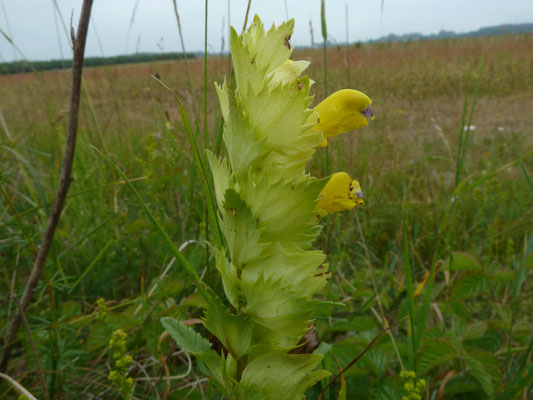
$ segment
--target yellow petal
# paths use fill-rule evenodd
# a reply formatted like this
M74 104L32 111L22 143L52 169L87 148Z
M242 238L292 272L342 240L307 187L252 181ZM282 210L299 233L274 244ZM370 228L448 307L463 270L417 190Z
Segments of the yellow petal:
M319 115L319 119L315 129L322 131L325 137L330 137L358 129L368 124L366 117L373 117L372 111L370 107L372 102L369 97L359 91L351 89L344 89L334 93L316 106L315 110Z
M320 193L317 208L327 213L342 211L354 208L354 207L364 205L364 201L362 198L362 192L360 184L357 180L352 179L346 172L340 172L332 175L329 181Z

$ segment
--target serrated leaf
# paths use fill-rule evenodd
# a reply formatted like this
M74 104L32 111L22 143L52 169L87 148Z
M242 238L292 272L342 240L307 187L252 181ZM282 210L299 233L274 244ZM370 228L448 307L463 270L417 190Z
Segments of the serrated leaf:
M320 227L317 223L315 208L318 196L326 181L306 176L301 182L288 182L276 175L264 171L260 181L255 183L250 182L248 186L242 190L243 199L250 206L258 227L263 230L263 241L291 242L299 245L305 249L316 238L320 231Z
M329 311L337 303L325 302L301 297L296 293L292 291L290 285L285 284L281 281L264 280L261 275L256 282L252 284L243 283L241 288L246 305L242 312L249 314L253 322L257 324L255 334L260 342L269 344L274 348L283 348L287 350L293 348L301 337L305 334L313 320L313 315Z
M227 160L224 158L217 158L210 150L206 150L207 159L210 166L211 173L212 173L215 190L215 195L217 203L219 209L222 209L223 205L224 198L224 194L228 189L233 187L231 179L231 174Z
M477 321L470 324L465 327L462 332L461 336L463 340L469 340L478 339L482 337L485 333L487 331L488 325L485 321Z
M498 370L499 362L497 358L493 354L480 350L476 350L468 353L468 355L464 357L465 364L470 370L471 375L477 380L488 397L489 398L493 398L496 393L497 388L499 384L499 379L500 375Z
M490 280L494 282L501 283L499 282L504 283L513 281L516 279L516 275L514 271L510 269L502 269L495 272L490 275Z
M267 139L266 144L268 148L279 151L293 149L293 151L301 149L294 146L310 128L307 124L308 119L314 113L308 107L312 100L308 95L310 88L310 79L305 76L300 78L293 84L287 85L279 84L274 87L270 86L265 87L253 97L249 98L245 105L249 120L252 127L257 130L258 137ZM315 135L317 141L321 138L322 134L317 131Z
M246 367L243 372L242 378L238 386L243 399L248 399L248 394L252 394L256 392L262 393L266 400L276 400L285 399L298 400L302 399L305 390L320 380L330 375L328 371L323 370L313 371L322 359L323 355L313 354L291 354L276 352L262 355L252 360Z
M371 368L375 376L381 377L384 373L388 364L390 358L387 353L383 350L378 348L374 348L370 351L364 354L364 358L367 364Z
M400 394L400 390L391 383L387 382L388 383L383 383L373 387L371 391L371 400L401 400Z
M417 362L418 370L419 373L424 374L428 372L432 369L441 365L443 365L451 361L457 357L457 352L453 345L446 339L441 339L434 338L430 339L425 339L420 350L420 355Z
M224 118L225 122L223 137L227 149L233 172L238 180L246 179L250 168L262 168L262 163L267 155L267 149L264 147L265 139L257 138L255 131L246 117L243 108L236 101L232 94L225 85L221 88L217 86L220 102L223 98L227 108L228 109Z
M299 293L303 297L309 297L316 293L325 286L331 275L328 271L328 264L324 264L325 256L321 251L315 250L311 250L305 251L296 246L288 244L274 243L268 250L266 255L264 254L262 258L248 263L242 274L241 279L245 282L254 283L262 273L266 280L282 280L285 282L290 282L295 292Z
M488 278L482 273L472 272L465 272L460 275L454 283L452 290L452 300L471 298L478 296L481 293L487 290L490 286Z
M228 309L223 304L221 299L213 292L208 291L209 301L205 313L203 321L207 329L220 340L227 350L238 360L249 352L252 340L252 326L249 320L248 316L241 314L237 315L230 313Z
M478 260L472 255L466 252L457 251L452 253L445 263L441 268L442 270L455 271L481 271L482 267Z
M309 129L314 125L315 119L313 118L314 112L308 108L312 98L308 96L310 82L308 77L301 77L295 85L287 86L278 85L274 88L266 87L246 102L246 112L252 129L256 131L257 138L265 138L265 147L271 151L267 161L287 176L293 175L304 166L314 153L317 146L321 143L323 136L320 131Z
M237 268L232 263L227 260L225 249L216 249L211 247L212 251L215 253L216 267L221 275L225 294L229 302L239 311L243 304L242 294L240 290L240 280L238 277Z
M463 397L470 399L480 399L486 400L486 395L481 389L479 384L473 377L468 375L464 376L460 375L456 375L445 385L445 395L451 396L458 394L463 394L468 393L468 397Z
M221 227L227 242L227 245L231 256L232 264L240 270L250 261L258 257L265 248L267 247L268 243L259 243L261 235L261 231L257 228L256 220L252 214L250 208L242 199L234 189L227 189L224 195L223 209L222 213L223 215Z
M161 319L161 323L178 345L180 347L185 351L193 355L197 356L201 354L211 352L211 344L193 329L170 317L165 317Z
M170 335L183 350L195 356L205 363L215 379L223 385L227 385L225 377L224 359L211 349L211 344L193 329L170 317L164 317L160 321Z
M490 328L486 331L483 336L478 338L472 339L464 339L464 344L470 348L477 348L493 353L500 349L503 343L503 338L501 334L495 329Z

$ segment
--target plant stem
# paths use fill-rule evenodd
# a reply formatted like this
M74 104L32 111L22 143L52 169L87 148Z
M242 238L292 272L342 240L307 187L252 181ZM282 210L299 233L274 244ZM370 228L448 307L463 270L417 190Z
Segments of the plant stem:
M327 30L325 12L325 0L321 0L321 22L323 42L323 51L324 73L324 98L327 98L328 94L328 84L327 55ZM326 176L330 175L329 150L330 149L326 146L325 150L326 162Z
M69 119L67 130L67 136L60 178L53 206L49 216L44 236L18 309L13 316L7 329L4 341L4 347L0 361L0 372L4 372L8 364L12 347L22 318L22 314L29 305L42 273L64 205L70 184L72 180L71 176L76 144L78 124L82 73L85 46L90 16L93 0L84 0L83 4L76 37L73 37L74 51L72 70L72 84L70 96Z

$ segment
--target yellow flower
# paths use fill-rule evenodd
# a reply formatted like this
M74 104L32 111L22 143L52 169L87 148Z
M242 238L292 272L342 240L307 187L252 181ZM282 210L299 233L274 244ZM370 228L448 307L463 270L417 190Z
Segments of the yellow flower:
M332 175L329 181L325 186L319 195L319 200L317 207L321 217L329 213L347 210L354 208L354 207L364 205L364 201L360 184L357 180L352 179L346 172L340 172Z
M372 102L368 96L359 91L351 89L343 89L332 94L316 106L315 110L319 116L318 122L314 129L322 131L324 135L324 139L320 146L321 147L327 146L327 138L358 129L368 124L366 117L371 117L373 120L373 113L371 107Z

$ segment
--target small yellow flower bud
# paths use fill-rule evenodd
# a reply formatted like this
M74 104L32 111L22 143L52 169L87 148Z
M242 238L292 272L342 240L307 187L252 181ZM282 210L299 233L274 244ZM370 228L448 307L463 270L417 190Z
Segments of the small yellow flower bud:
M327 146L327 138L358 129L368 124L366 117L371 117L373 120L373 114L370 106L372 102L368 96L359 91L351 89L343 89L332 94L315 107L315 111L319 114L319 119L315 129L322 131L324 135L324 140L320 146L323 147Z
M329 181L319 195L319 203L316 205L318 209L327 213L342 211L354 208L354 207L364 205L364 202L361 187L358 181L353 179L345 172L340 172L332 175Z

